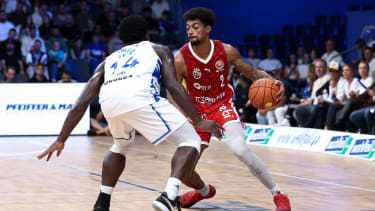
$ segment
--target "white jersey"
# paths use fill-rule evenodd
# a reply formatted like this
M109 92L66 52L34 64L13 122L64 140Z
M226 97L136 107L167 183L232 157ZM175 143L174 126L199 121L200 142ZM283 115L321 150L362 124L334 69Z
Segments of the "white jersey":
M142 42L126 46L108 56L105 61L104 73L104 82L102 85L99 95L99 100L103 112L106 118L114 117L129 111L135 110L150 104L157 102L161 99L160 94L160 71L162 63L149 41L142 41Z

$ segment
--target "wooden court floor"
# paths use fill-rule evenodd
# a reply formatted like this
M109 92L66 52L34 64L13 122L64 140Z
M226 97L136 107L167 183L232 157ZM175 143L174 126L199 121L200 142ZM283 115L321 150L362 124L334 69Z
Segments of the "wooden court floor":
M69 211L74 210L91 210L99 191L102 159L112 143L111 137L96 137L74 136L69 139L60 158L54 157L51 162L40 161L35 158L37 154L45 149L56 137L0 137L0 210L36 210L40 211L51 210ZM287 193L290 197L293 211L300 211L341 210L339 211L375 210L375 167L373 162L356 159L351 159L327 154L306 152L250 145L250 148L265 162L282 191ZM216 186L217 194L215 198L199 203L192 208L183 210L218 211L224 210L243 211L261 211L274 209L271 195L263 186L231 153L225 143L214 141L206 151L198 166L198 170L206 181ZM151 202L159 195L157 191L164 190L169 173L170 159L175 147L172 143L163 143L156 147L148 143L141 137L137 137L136 142L128 148L126 169L112 196L111 211L145 211L152 210ZM184 186L182 192L190 190Z

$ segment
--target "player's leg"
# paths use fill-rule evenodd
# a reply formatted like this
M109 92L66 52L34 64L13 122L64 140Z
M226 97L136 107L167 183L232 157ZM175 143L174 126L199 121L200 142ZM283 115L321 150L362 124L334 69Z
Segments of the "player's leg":
M102 180L99 195L96 202L94 206L94 211L108 211L110 206L110 201L112 192L121 174L125 167L126 160L125 149L128 144L132 142L135 138L135 130L130 126L125 123L122 116L117 117L108 119L109 127L113 135L114 139L114 144L106 155L103 161L102 170Z
M164 211L168 211L175 207L179 207L180 202L179 197L177 197L181 184L186 181L193 171L199 157L200 145L200 137L196 133L193 127L186 121L183 125L171 134L167 139L175 141L178 147L172 158L171 173L169 178L164 192L152 203L153 207L157 210ZM168 205L171 204L172 206Z
M251 151L248 147L246 143L244 134L242 126L240 122L230 122L224 125L225 130L224 134L227 138L227 142L232 151L238 159L244 163L249 169L253 175L259 179L269 190L274 197L277 208L287 208L284 210L290 210L289 200L286 195L280 193L280 190L278 186L274 181L267 168L260 158Z

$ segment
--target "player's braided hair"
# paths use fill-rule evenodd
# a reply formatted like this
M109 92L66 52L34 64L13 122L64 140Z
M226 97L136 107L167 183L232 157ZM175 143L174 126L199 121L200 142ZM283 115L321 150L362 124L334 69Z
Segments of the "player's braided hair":
M205 26L209 25L212 26L214 25L216 20L215 13L210 9L202 7L195 7L185 12L184 16L184 20L186 21L191 20L200 20Z
M130 16L123 18L120 25L120 31L119 36L120 40L122 40L124 44L130 43L138 41L142 41L146 39L147 27L147 23L145 19L142 16L138 15L130 15Z

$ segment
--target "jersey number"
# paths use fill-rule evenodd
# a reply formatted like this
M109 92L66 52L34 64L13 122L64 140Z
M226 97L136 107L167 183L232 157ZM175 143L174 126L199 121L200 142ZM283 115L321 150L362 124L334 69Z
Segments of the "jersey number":
M138 63L139 65L139 61L137 59L133 59L133 57L130 57L125 63L122 67L123 69L126 68L134 68ZM118 66L118 62L116 62L112 64L111 67L113 70L112 75L115 74L116 71Z
M221 87L224 87L225 86L224 81L224 77L222 73L220 76L221 83Z

